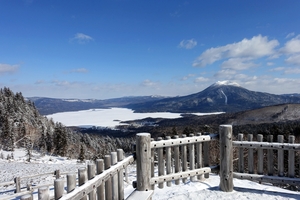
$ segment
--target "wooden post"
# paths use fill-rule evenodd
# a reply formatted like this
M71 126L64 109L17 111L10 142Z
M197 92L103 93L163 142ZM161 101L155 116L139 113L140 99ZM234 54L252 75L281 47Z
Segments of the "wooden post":
M171 163L171 147L166 147L166 174L171 174L171 168L172 170ZM169 188L172 184L172 182L170 181L169 182L168 180L167 185ZM166 140L170 140L171 138L170 136L166 136Z
M60 177L60 170L55 170L54 174L56 177L56 179L59 179Z
M112 199L114 200L118 200L119 197L118 196L119 192L118 187L118 173L114 174L116 175L113 175L112 180ZM117 152L111 152L111 164L113 165L117 164L118 160L117 162Z
M189 170L194 170L195 168L195 151L194 144L189 144L189 164L190 162ZM190 179L191 181L195 181L195 176L191 176ZM194 134L190 134L189 137L194 137Z
M288 153L288 175L290 178L294 178L295 174L295 154L294 150L289 150ZM295 136L291 135L289 137L289 142L290 144L294 144L295 140Z
M238 168L240 173L244 173L244 148L239 148L239 160L238 164L239 162ZM238 141L243 141L243 135L244 134L240 133L238 135Z
M175 167L175 173L181 172L180 171L180 167L179 152L179 146L175 146L174 149L174 155L175 165L174 163ZM179 180L175 180L175 184L178 185L180 184L180 180L178 179ZM179 138L177 134L176 136L175 134L174 139L178 139Z
M199 168L197 169L202 168L202 143L197 143L196 146L196 150L197 154L196 152L197 157L196 158L197 162L197 166L195 167ZM204 178L204 176L202 175L198 175L197 178L199 180L203 180ZM201 136L201 133L197 133L196 136Z
M233 190L233 160L232 139L232 126L230 125L220 125L219 127L220 147L220 187L222 191L227 192L232 192Z
M263 173L263 149L259 148L258 149L257 151L258 155L258 165L257 172L259 175L263 175L264 171ZM257 141L259 142L263 142L263 136L262 134L258 134L257 137Z
M203 161L204 167L209 167L210 163L210 157L209 159L210 151L210 142L204 142L203 145L203 150L204 154L203 157ZM204 174L204 178L207 178L205 179L209 178L209 173L205 173L207 174ZM209 135L209 133L205 133L205 135Z
M268 174L269 176L273 176L274 172L274 154L273 149L268 149L267 152L267 156L268 160L267 162L268 170ZM273 135L268 135L267 140L268 138L268 142L273 142Z
M112 180L110 177L105 183L105 194L106 200L112 200ZM104 161L105 169L106 170L110 168L111 166L111 156L109 155L105 155Z
M186 145L182 145L181 147L182 159L182 171L187 171L187 149ZM182 181L184 183L188 182L187 181L187 178L183 178ZM183 133L182 138L184 138L187 136L184 134Z
M45 187L42 187L38 189L38 200L49 200L50 198L49 193L49 189L46 185Z
M20 177L16 177L15 176L14 181L16 185L16 188L15 193L19 193L21 191L20 182Z
M54 188L55 200L56 200L62 197L64 192L64 179L55 179L54 182Z
M33 200L32 195L31 194L27 194L20 197L22 198L19 199L24 200Z
M279 177L283 177L284 175L284 151L279 149L278 152L278 175ZM284 138L283 135L278 135L278 143L282 143L284 142Z
M86 167L81 167L83 168L79 168L78 171L78 185L80 186L87 182L87 177L88 179L87 175L87 171ZM87 200L87 196L86 196L81 199L82 200Z
M76 185L76 174L67 174L67 193L69 193L75 189Z
M89 163L88 166L88 180L90 180L94 178L95 176L95 164L91 163ZM89 200L95 200L96 198L96 193L94 189L93 191L92 191L88 194L89 198Z
M152 147L151 152L151 178L154 177L154 163L155 159L154 154L155 156L154 150ZM154 191L155 185L154 183L151 187L152 191L153 189ZM151 137L151 142L154 141L153 137L152 139Z
M158 151L158 176L162 176L165 175L165 168L164 170L165 165L163 157L163 148L160 148L156 151ZM164 188L164 183L162 182L163 183L159 183L158 186L160 188ZM158 137L158 141L162 140L162 138L160 137Z
M254 163L253 150L254 149L250 148L248 150L248 170L249 174L253 174L254 172ZM253 141L253 136L252 134L248 134L248 141L251 142Z
M118 184L119 194L119 198L120 200L124 200L124 176L123 171L125 171L121 169L118 174ZM124 158L124 151L121 149L117 149L117 154L118 162L122 161Z
M137 157L136 161L137 171L137 190L140 191L147 191L151 190L150 180L151 178L151 149L150 145L151 141L151 137L149 133L140 133L136 135L136 151Z
M105 196L104 183L102 183L97 189L97 196L98 200L105 200ZM96 161L96 165L97 175L102 173L104 170L104 160L102 159L97 159Z

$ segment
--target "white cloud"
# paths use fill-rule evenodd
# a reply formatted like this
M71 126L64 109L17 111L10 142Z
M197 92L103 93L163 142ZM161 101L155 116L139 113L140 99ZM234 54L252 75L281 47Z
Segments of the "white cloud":
M221 78L225 80L226 79L231 79L233 75L237 74L236 73L236 70L228 69L224 69L222 70L221 70L214 74L214 77Z
M193 66L203 67L207 65L211 64L219 60L230 58L243 58L254 59L272 55L275 53L275 49L280 43L276 40L270 40L270 42L266 36L257 35L250 39L244 39L240 42L234 43L219 47L213 48L208 49L205 51L194 61Z
M284 47L281 50L282 52L288 54L300 53L300 35L299 35L294 38L293 38L285 43Z
M248 69L252 67L256 67L258 65L256 64L251 62L250 63L248 58L231 58L227 60L222 63L221 67L224 69L240 70L244 70Z
M149 87L157 86L159 84L156 82L154 82L150 80L147 79L145 80L141 83L142 86Z
M18 71L19 67L19 65L12 65L0 63L0 75L12 73L16 73L14 72Z
M300 68L288 68L283 72L286 74L300 74Z
M201 77L197 77L194 82L197 83L202 82L206 82L210 80L209 78Z
M81 33L76 33L75 35L71 40L71 41L75 41L74 40L78 42L80 44L84 44L94 40L91 36Z
M197 41L195 39L191 39L189 40L182 40L178 46L180 48L190 49L194 48L197 44Z
M188 74L188 75L181 78L182 81L188 80L190 78L195 76L195 74Z
M300 54L297 54L293 55L289 57L285 60L286 62L291 64L300 65Z
M295 34L296 33L293 32L289 33L286 37L286 38L290 38L294 36Z
M279 67L271 69L268 71L282 71L286 69L285 67Z
M271 66L275 64L272 62L267 62L267 66Z

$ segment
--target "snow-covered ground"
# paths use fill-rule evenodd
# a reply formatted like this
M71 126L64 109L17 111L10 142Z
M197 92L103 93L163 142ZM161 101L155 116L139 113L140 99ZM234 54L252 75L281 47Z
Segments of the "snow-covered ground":
M286 199L300 199L300 193L279 188L269 185L259 184L251 181L234 179L234 183L235 187L233 192L227 193L220 191L219 186L219 176L214 174L210 174L210 178L203 181L188 182L184 184L176 185L172 184L172 187L164 187L164 189L160 189L156 187L154 191L153 200L164 200L168 199L173 200L184 200L213 199L217 200L230 199L262 199L266 200L273 199L281 200ZM14 160L0 159L0 184L9 181L13 181L13 178L17 176L25 177L26 176L44 173L53 172L58 169L62 172L77 172L77 169L86 165L86 163L79 163L75 160L68 160L67 158L50 156L49 155L41 156L37 153L34 154L34 157L31 163L26 162L25 149L17 149L14 153ZM51 183L53 183L54 175L49 175L45 176L41 176L32 178L22 182L22 187L26 185L26 182L36 185ZM125 183L125 196L128 196L133 190L131 184L134 179L135 181L136 169L134 165L130 165L128 168L129 176L129 183ZM13 190L15 189L14 185L9 185L5 186L0 186L0 199L8 195L13 194ZM11 154L11 152L1 151L6 159L7 154ZM36 192L33 197L37 198ZM49 190L53 193L53 188Z
M134 110L129 109L125 108L112 108L108 109L94 109L78 111L70 112L64 112L52 114L46 117L51 118L56 122L60 122L67 126L72 126L89 127L93 126L110 127L114 127L120 125L120 121L124 121L141 119L149 117L156 118L165 118L172 119L181 117L181 113L158 112L154 113L134 113ZM191 113L197 115L219 114L220 113Z

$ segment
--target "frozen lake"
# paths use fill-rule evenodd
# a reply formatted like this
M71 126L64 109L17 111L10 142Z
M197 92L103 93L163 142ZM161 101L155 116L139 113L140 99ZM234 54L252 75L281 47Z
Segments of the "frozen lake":
M51 118L56 122L60 122L67 126L72 126L89 127L93 126L110 127L114 127L120 125L120 121L134 120L141 119L149 117L154 118L165 118L172 119L181 117L181 113L160 112L152 113L134 113L134 111L130 109L124 108L112 108L108 109L93 109L80 111L68 112L64 112L52 114L46 117ZM192 113L198 115L218 114L220 113Z

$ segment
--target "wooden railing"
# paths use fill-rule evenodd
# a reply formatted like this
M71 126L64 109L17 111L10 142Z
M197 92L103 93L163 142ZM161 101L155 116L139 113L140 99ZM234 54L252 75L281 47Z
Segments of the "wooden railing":
M37 190L38 199L77 199L98 199L104 199L108 200L113 199L124 199L124 169L125 171L125 180L128 181L127 166L134 162L134 156L132 155L124 158L124 153L122 149L118 149L117 152L113 152L109 155L106 155L104 159L98 159L94 165L94 163L90 163L85 167L78 169L78 174L75 172L71 172L59 173L59 169L55 171L56 178L52 184L40 185L32 187L33 186L28 186L26 191L21 191L20 184L20 179L28 178L30 177L15 178L15 182L5 182L11 184L16 183L16 194L11 195L0 198L0 200L6 200L18 197L23 200L33 200L33 192ZM49 189L50 186L54 187L54 196L50 196ZM52 173L46 173L46 174L30 176L31 177L54 174ZM59 176L63 174L66 174L66 179ZM67 187L65 192L65 186Z
M201 133L187 135L178 136L162 138L158 138L155 142L149 133L140 133L136 135L136 150L135 154L125 158L123 156L123 150L119 149L102 159L98 159L95 164L90 164L85 168L78 169L78 181L76 182L76 173L68 173L65 179L59 177L59 172L56 173L56 179L54 182L54 197L49 197L49 186L43 187L39 186L38 191L38 199L88 199L104 199L108 200L115 199L124 199L124 177L123 170L136 160L136 176L137 180L133 182L133 186L137 189L127 198L129 200L138 199L142 200L151 199L156 184L160 188L164 188L165 184L169 187L173 184L177 185L180 184L180 180L185 184L189 178L191 181L209 179L209 174L212 170L216 170L220 176L220 189L225 192L233 191L233 178L246 179L254 181L281 184L300 185L300 178L296 178L295 169L295 151L300 151L300 144L294 144L295 136L289 136L289 143L283 143L283 136L279 135L276 143L273 142L273 137L268 135L268 142L263 142L263 135L257 135L257 142L253 140L253 136L249 134L247 140L243 142L243 134L238 134L238 141L232 141L233 137L231 125L220 125L218 134L209 134L201 135ZM210 143L214 140L219 141L219 164L210 166ZM21 192L18 184L15 189L21 193L1 199L10 199L22 195L21 199L32 199L33 187L28 191ZM234 172L233 167L234 160L238 160L238 172ZM238 159L233 159L234 148L238 148ZM274 154L277 159L277 168L274 173ZM287 160L289 169L284 171L284 164ZM243 165L246 157L248 166ZM285 150L289 155L284 156ZM247 149L247 153L245 157L245 149ZM63 189L67 184L66 191ZM263 170L266 164L267 169ZM264 158L264 152L267 152ZM18 179L14 182L18 183Z
M233 141L233 146L238 148L239 159L238 160L238 171L233 174L234 178L244 179L275 184L283 184L296 185L300 186L300 178L296 178L295 167L296 166L295 159L295 152L300 150L300 144L294 144L295 136L290 135L288 139L288 143L284 143L284 135L278 135L276 144L273 141L273 135L267 135L267 142L263 142L263 135L259 134L257 136L257 141L253 141L253 134L248 134L247 141L243 141L243 134L238 134L238 141ZM244 166L245 157L244 155L245 149L248 150L247 160L248 164L248 173L245 173L246 166ZM256 150L257 157L258 158L254 159L254 150ZM268 162L267 163L265 171L264 169L264 161ZM285 171L284 164L287 163L288 168ZM275 163L277 164L277 168L275 170ZM264 151L266 152L266 156L264 156ZM286 152L287 156L284 156ZM278 160L274 160L275 157Z

